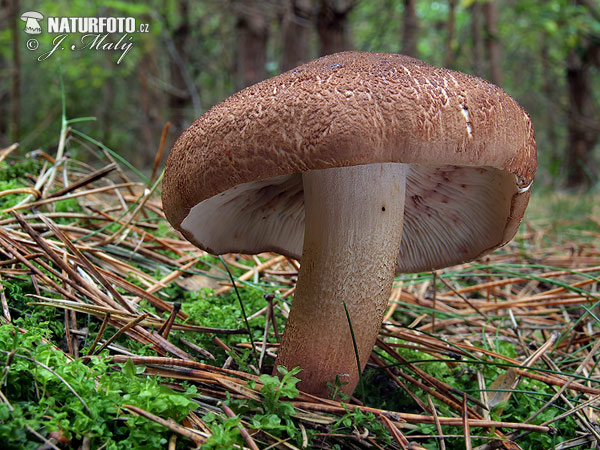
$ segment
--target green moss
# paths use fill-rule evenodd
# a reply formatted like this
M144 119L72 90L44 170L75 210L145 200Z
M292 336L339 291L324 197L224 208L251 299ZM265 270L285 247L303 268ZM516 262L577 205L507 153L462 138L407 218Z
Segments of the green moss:
M49 336L44 328L31 328L27 333L21 333L13 326L5 325L0 327L0 361L6 365L9 352L15 353L5 374L2 390L11 403L13 411L4 403L0 404L0 435L9 448L20 449L34 449L40 446L39 440L27 431L26 425L44 435L53 431L59 431L72 441L73 447L78 447L84 437L89 438L93 449L104 445L111 449L133 448L138 449L162 447L166 446L170 433L167 429L149 420L133 415L122 409L123 405L131 404L164 418L180 421L197 406L192 400L197 388L184 385L184 392L176 392L162 384L163 380L157 377L146 377L138 375L144 368L135 366L130 362L116 366L103 358L92 358L87 364L82 360L69 361L63 353L42 341Z
M18 194L12 194L0 196L0 210L11 208L15 206L27 196L27 194L20 193ZM16 179L11 179L9 180L0 180L0 192L2 192L25 187L23 184ZM3 213L2 216L6 216Z

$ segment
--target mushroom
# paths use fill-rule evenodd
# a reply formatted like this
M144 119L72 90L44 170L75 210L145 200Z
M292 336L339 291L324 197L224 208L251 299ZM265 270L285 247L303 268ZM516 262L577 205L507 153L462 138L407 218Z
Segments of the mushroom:
M38 12L34 11L30 11L22 14L21 16L21 20L26 22L24 31L29 34L40 34L42 30L39 22L41 20L44 18L42 14Z
M512 98L496 86L474 76L435 67L407 56L379 53L345 52L323 57L245 89L219 103L195 121L176 141L167 162L163 185L163 201L166 217L191 243L213 254L273 251L302 260L295 293L276 363L289 369L300 365L301 390L326 397L329 383L340 377L345 393L352 393L360 377L351 332L351 325L362 370L372 350L384 316L395 273L427 271L470 261L506 244L516 233L528 201L537 163L534 133L529 116Z

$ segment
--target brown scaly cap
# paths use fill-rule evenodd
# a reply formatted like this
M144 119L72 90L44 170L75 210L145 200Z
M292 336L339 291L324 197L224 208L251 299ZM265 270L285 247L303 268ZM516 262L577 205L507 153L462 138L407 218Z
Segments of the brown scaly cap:
M198 246L213 252L275 250L298 258L298 244L289 249L283 241L248 244L214 245L183 227L182 222L196 205L218 194L229 192L237 186L317 169L385 162L411 163L407 192L407 221L421 212L432 215L436 205L447 203L452 193L435 187L447 182L454 182L461 202L466 203L471 185L460 180L491 173L495 184L513 189L504 193L507 212L494 216L494 222L503 221L494 239L467 250L467 237L446 249L459 254L451 258L429 258L425 262L400 264L400 270L431 268L472 259L507 242L516 232L526 205L537 164L534 132L529 116L514 100L498 87L474 76L434 67L416 59L396 54L356 52L343 52L318 59L238 92L212 108L198 119L180 136L169 155L163 185L163 205L168 220ZM418 249L420 236L411 241L411 224L405 223L402 254ZM444 223L422 228L415 217L414 226L417 235L445 228ZM275 201L271 198L257 206L268 208ZM474 181L480 191L493 189L478 186L484 182ZM217 212L211 220L220 221ZM452 223L460 213L453 212Z

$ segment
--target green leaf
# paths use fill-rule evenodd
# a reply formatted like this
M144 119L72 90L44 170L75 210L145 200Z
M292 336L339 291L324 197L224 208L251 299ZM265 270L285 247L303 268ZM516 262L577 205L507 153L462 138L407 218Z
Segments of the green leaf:
M137 372L136 371L136 367L132 360L128 359L125 363L121 365L123 373L126 377L130 378L134 378Z

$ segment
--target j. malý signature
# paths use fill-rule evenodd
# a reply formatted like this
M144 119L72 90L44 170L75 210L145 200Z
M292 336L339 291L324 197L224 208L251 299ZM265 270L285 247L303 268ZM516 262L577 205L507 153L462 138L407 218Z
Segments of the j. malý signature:
M121 52L117 62L118 65L133 46L132 37L130 34L126 33L120 37L116 43L107 40L109 33L105 34L88 34L82 35L78 44L72 44L69 46L70 50L75 51L88 50ZM43 61L49 58L58 50L65 50L65 45L69 45L64 42L69 34L60 34L55 37L52 42L52 48L38 57L38 61Z

